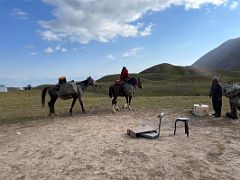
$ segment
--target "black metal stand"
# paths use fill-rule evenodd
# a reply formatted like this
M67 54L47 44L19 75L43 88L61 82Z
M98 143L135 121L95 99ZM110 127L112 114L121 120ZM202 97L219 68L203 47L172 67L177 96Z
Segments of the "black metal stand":
M177 121L176 119L175 123L174 136L176 133L176 125L178 121L184 122L185 126L185 135L186 133L188 138L189 136L189 129L188 122L189 118L177 118Z
M156 117L160 119L159 120L158 133L157 130L150 132L143 132L138 134L138 136L150 139L154 139L159 137L160 135L160 131L162 119L165 115L164 113L161 113Z

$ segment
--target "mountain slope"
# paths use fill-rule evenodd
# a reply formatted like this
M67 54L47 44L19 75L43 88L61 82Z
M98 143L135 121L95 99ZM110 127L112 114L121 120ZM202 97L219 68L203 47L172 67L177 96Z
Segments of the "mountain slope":
M175 66L170 64L164 63L162 64L156 65L145 70L141 72L140 73L140 74L155 73L165 73L179 75L188 75L197 74L197 73L193 68L189 67Z
M208 76L206 73L202 73L202 71L193 67L185 66L187 67L181 66L175 66L170 64L164 63L149 68L139 73L139 75L140 75L147 79L156 81L163 80L167 81L172 80L196 80L205 80L209 77Z
M213 70L222 70L226 71L233 70L240 70L240 38L236 38L238 39L232 39L225 42L216 48L206 54L199 59L192 65L193 67L202 68Z
M186 80L199 79L204 80L208 77L198 70L196 70L192 67L188 67L176 66L170 64L164 63L146 69L138 74L130 74L130 76L137 77L138 77L145 81L160 81L179 80ZM98 82L112 82L115 80L119 79L119 74L111 75L105 76L99 79L98 78Z

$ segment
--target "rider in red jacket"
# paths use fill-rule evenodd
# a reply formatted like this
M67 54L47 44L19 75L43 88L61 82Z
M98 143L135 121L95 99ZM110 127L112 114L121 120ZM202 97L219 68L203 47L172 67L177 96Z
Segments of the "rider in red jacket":
M128 71L126 67L123 67L121 73L120 77L120 81L125 81L128 77L129 79L129 76Z

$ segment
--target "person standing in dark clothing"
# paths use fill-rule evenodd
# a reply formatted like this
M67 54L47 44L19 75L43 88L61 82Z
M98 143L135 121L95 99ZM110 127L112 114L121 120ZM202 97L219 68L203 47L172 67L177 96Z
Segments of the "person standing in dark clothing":
M216 117L220 117L221 116L222 100L222 87L219 83L218 80L219 79L215 77L214 79L213 77L212 84L210 92L210 97L212 98L212 102L213 108L215 112L213 115Z

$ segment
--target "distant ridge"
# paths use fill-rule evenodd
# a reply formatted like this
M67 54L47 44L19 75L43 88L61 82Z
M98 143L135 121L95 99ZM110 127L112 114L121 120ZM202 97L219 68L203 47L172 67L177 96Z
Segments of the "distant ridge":
M161 63L163 64L156 65L144 70L145 71L140 72L139 74L156 73L167 73L177 75L192 75L197 74L196 70L195 70L191 67L176 66L166 63Z
M206 54L196 61L192 66L194 67L207 69L211 70L215 70L232 71L240 70L240 38L235 38L237 39L231 39L225 42L216 48Z
M130 76L135 77L139 77L144 80L157 81L165 81L176 80L174 81L181 80L194 80L192 79L199 80L204 80L208 79L208 75L205 74L207 73L203 73L198 69L196 69L190 66L182 67L184 66L175 66L167 63L163 63L163 64L156 65L152 67L148 68L144 70L138 74L130 74ZM118 79L119 79L120 74L116 74L114 75L108 75L101 78L96 81L100 82L113 82Z

